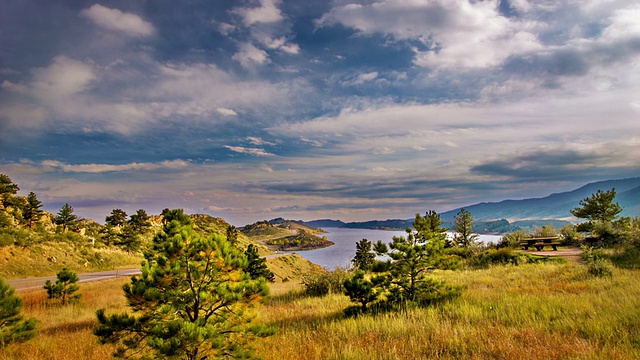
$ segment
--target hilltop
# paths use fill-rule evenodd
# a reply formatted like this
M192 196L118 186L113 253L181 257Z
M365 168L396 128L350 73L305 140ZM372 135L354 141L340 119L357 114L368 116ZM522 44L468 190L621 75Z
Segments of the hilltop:
M326 247L334 244L324 236L318 236L323 230L303 223L299 221L287 220L280 218L275 219L260 221L241 228L242 233L250 238L254 242L268 246L272 250L286 250L290 251L307 250Z

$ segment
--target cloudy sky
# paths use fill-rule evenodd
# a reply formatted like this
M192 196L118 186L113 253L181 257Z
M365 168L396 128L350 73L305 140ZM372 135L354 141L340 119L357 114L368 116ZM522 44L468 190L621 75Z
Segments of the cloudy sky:
M120 0L91 1L3 0L0 8L0 170L20 186L22 196L33 190L49 211L55 212L67 201L78 215L102 221L116 207L132 213L140 207L155 215L167 207L222 217L237 226L279 216L292 219L334 218L347 221L411 217L431 209L443 211L479 202L545 196L553 192L568 191L592 181L640 176L640 5L637 0L225 0Z

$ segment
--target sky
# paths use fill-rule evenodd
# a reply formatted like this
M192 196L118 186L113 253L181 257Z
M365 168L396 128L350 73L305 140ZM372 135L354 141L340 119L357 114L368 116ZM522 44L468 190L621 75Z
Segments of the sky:
M539 197L576 188L593 181L640 176L640 5L637 0L274 0L114 0L96 1L0 0L0 170L20 186L20 195L34 191L47 210L55 213L68 202L78 215L101 222L116 207L131 214L141 208L153 215L168 207L220 217L237 226L277 217L306 220L329 218L350 221L412 217L428 210L445 211L480 202Z

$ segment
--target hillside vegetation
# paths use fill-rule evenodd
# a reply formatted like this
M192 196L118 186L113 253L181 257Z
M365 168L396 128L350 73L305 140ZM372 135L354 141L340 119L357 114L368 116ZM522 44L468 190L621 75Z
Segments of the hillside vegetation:
M106 214L104 226L92 220L80 218L74 214L72 206L67 204L55 215L39 209L43 205L32 191L27 197L17 195L20 186L13 183L8 176L0 173L0 277L10 279L53 275L65 267L76 272L90 272L139 267L143 257L143 250L148 247L153 237L161 228L163 215L147 216L143 209L130 216L120 209L114 209L111 214ZM203 235L216 234L232 237L238 247L245 248L250 244L254 244L262 256L272 253L266 246L256 243L222 219L202 214L189 215L194 224L195 231Z
M300 222L279 218L268 221L261 221L246 226L241 229L242 233L249 237L253 241L266 245L272 250L305 250L326 247L334 244L324 236L319 236L323 231L318 228L308 226Z

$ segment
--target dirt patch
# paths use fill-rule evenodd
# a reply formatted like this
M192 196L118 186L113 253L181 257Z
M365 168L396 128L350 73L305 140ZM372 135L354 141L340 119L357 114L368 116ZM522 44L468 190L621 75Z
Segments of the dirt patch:
M581 264L585 264L580 255L584 252L580 248L576 247L570 247L566 248L561 248L556 251L552 250L541 250L543 251L532 250L522 251L533 255L552 257L561 257L565 259L570 262Z

